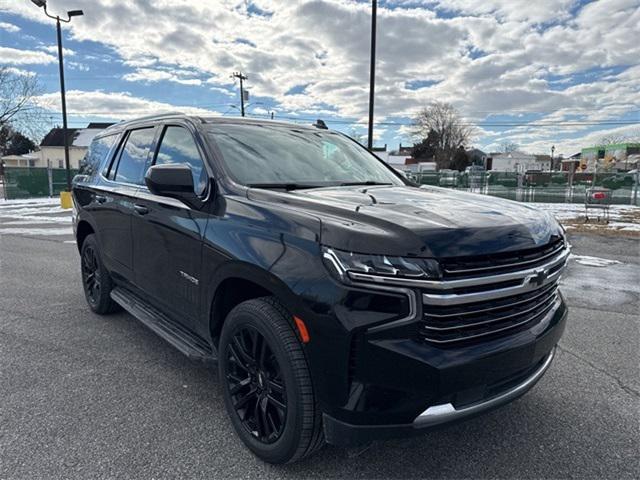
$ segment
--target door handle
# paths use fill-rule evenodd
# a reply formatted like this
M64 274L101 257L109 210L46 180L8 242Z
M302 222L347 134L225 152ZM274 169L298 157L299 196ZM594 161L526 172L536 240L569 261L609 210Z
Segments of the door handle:
M100 195L95 195L95 197L94 197L97 202L101 204L106 202L107 200L108 199L104 196Z
M145 215L148 214L150 210L145 206L137 204L134 204L134 208L137 213L141 215Z

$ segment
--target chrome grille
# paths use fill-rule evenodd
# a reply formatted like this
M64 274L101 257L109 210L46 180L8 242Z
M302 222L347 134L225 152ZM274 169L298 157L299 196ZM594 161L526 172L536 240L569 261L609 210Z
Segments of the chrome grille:
M535 323L553 308L557 301L557 285L553 283L527 293L503 298L497 301L478 302L464 305L464 308L456 307L425 308L422 324L418 330L423 339L433 343L442 344L465 341L526 327Z
M520 270L524 268L530 268L545 262L562 252L565 246L562 238L557 237L545 245L514 252L508 252L484 255L482 256L447 258L440 261L444 278L457 278L480 275L488 275Z
M464 278L448 278L422 289L423 313L418 333L420 339L437 345L457 344L462 342L479 341L488 337L514 333L525 328L529 328L539 322L559 304L557 288L559 279L568 259L569 250L561 240L537 249L536 258L532 258L531 251L520 254L512 254L512 258L518 257L524 259L520 266L510 261L494 267L478 267L473 269L475 275L469 276L471 262L468 258L464 262L465 268L457 271L466 273ZM476 265L485 262L483 257Z

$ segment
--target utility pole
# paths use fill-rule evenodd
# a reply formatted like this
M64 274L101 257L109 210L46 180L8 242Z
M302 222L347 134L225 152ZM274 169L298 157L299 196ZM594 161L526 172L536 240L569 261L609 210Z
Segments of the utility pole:
M244 94L243 81L248 79L248 77L243 74L241 73L243 72L235 72L232 74L232 78L238 78L240 82L240 89L241 111L241 116L244 117L245 115L244 98L245 98Z
M371 152L373 148L373 131L374 109L375 78L375 65L376 43L376 30L377 8L377 0L372 0L371 41L371 45L370 76L369 107L368 136L368 148Z

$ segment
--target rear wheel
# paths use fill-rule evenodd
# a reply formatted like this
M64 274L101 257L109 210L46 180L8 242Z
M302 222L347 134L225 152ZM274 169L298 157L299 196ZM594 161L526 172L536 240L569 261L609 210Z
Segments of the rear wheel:
M82 245L81 252L81 270L83 287L86 299L90 307L95 313L104 314L118 310L119 306L111 299L110 295L113 285L110 275L103 265L99 254L98 245L94 234L90 234L85 239Z
M308 367L303 350L290 324L286 310L272 297L244 301L229 313L222 329L219 352L219 375L222 386L225 404L235 430L247 447L263 460L272 463L290 463L309 455L324 444L320 412L315 399Z

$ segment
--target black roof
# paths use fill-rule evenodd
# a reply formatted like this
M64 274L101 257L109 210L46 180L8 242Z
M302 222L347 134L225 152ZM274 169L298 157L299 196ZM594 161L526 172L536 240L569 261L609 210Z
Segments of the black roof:
M128 128L136 124L149 123L162 120L175 119L187 119L202 124L209 124L238 123L254 125L271 125L294 126L298 128L317 131L317 127L314 127L311 123L307 124L300 124L267 119L240 117L206 116L189 115L178 113L169 113L165 114L152 115L121 122L113 125L106 130L108 134ZM102 133L97 134L102 136Z
M40 146L64 146L64 130L61 128L54 128L49 131L40 144ZM78 130L80 130L76 128L67 128L67 141L68 145L72 145L74 139Z

